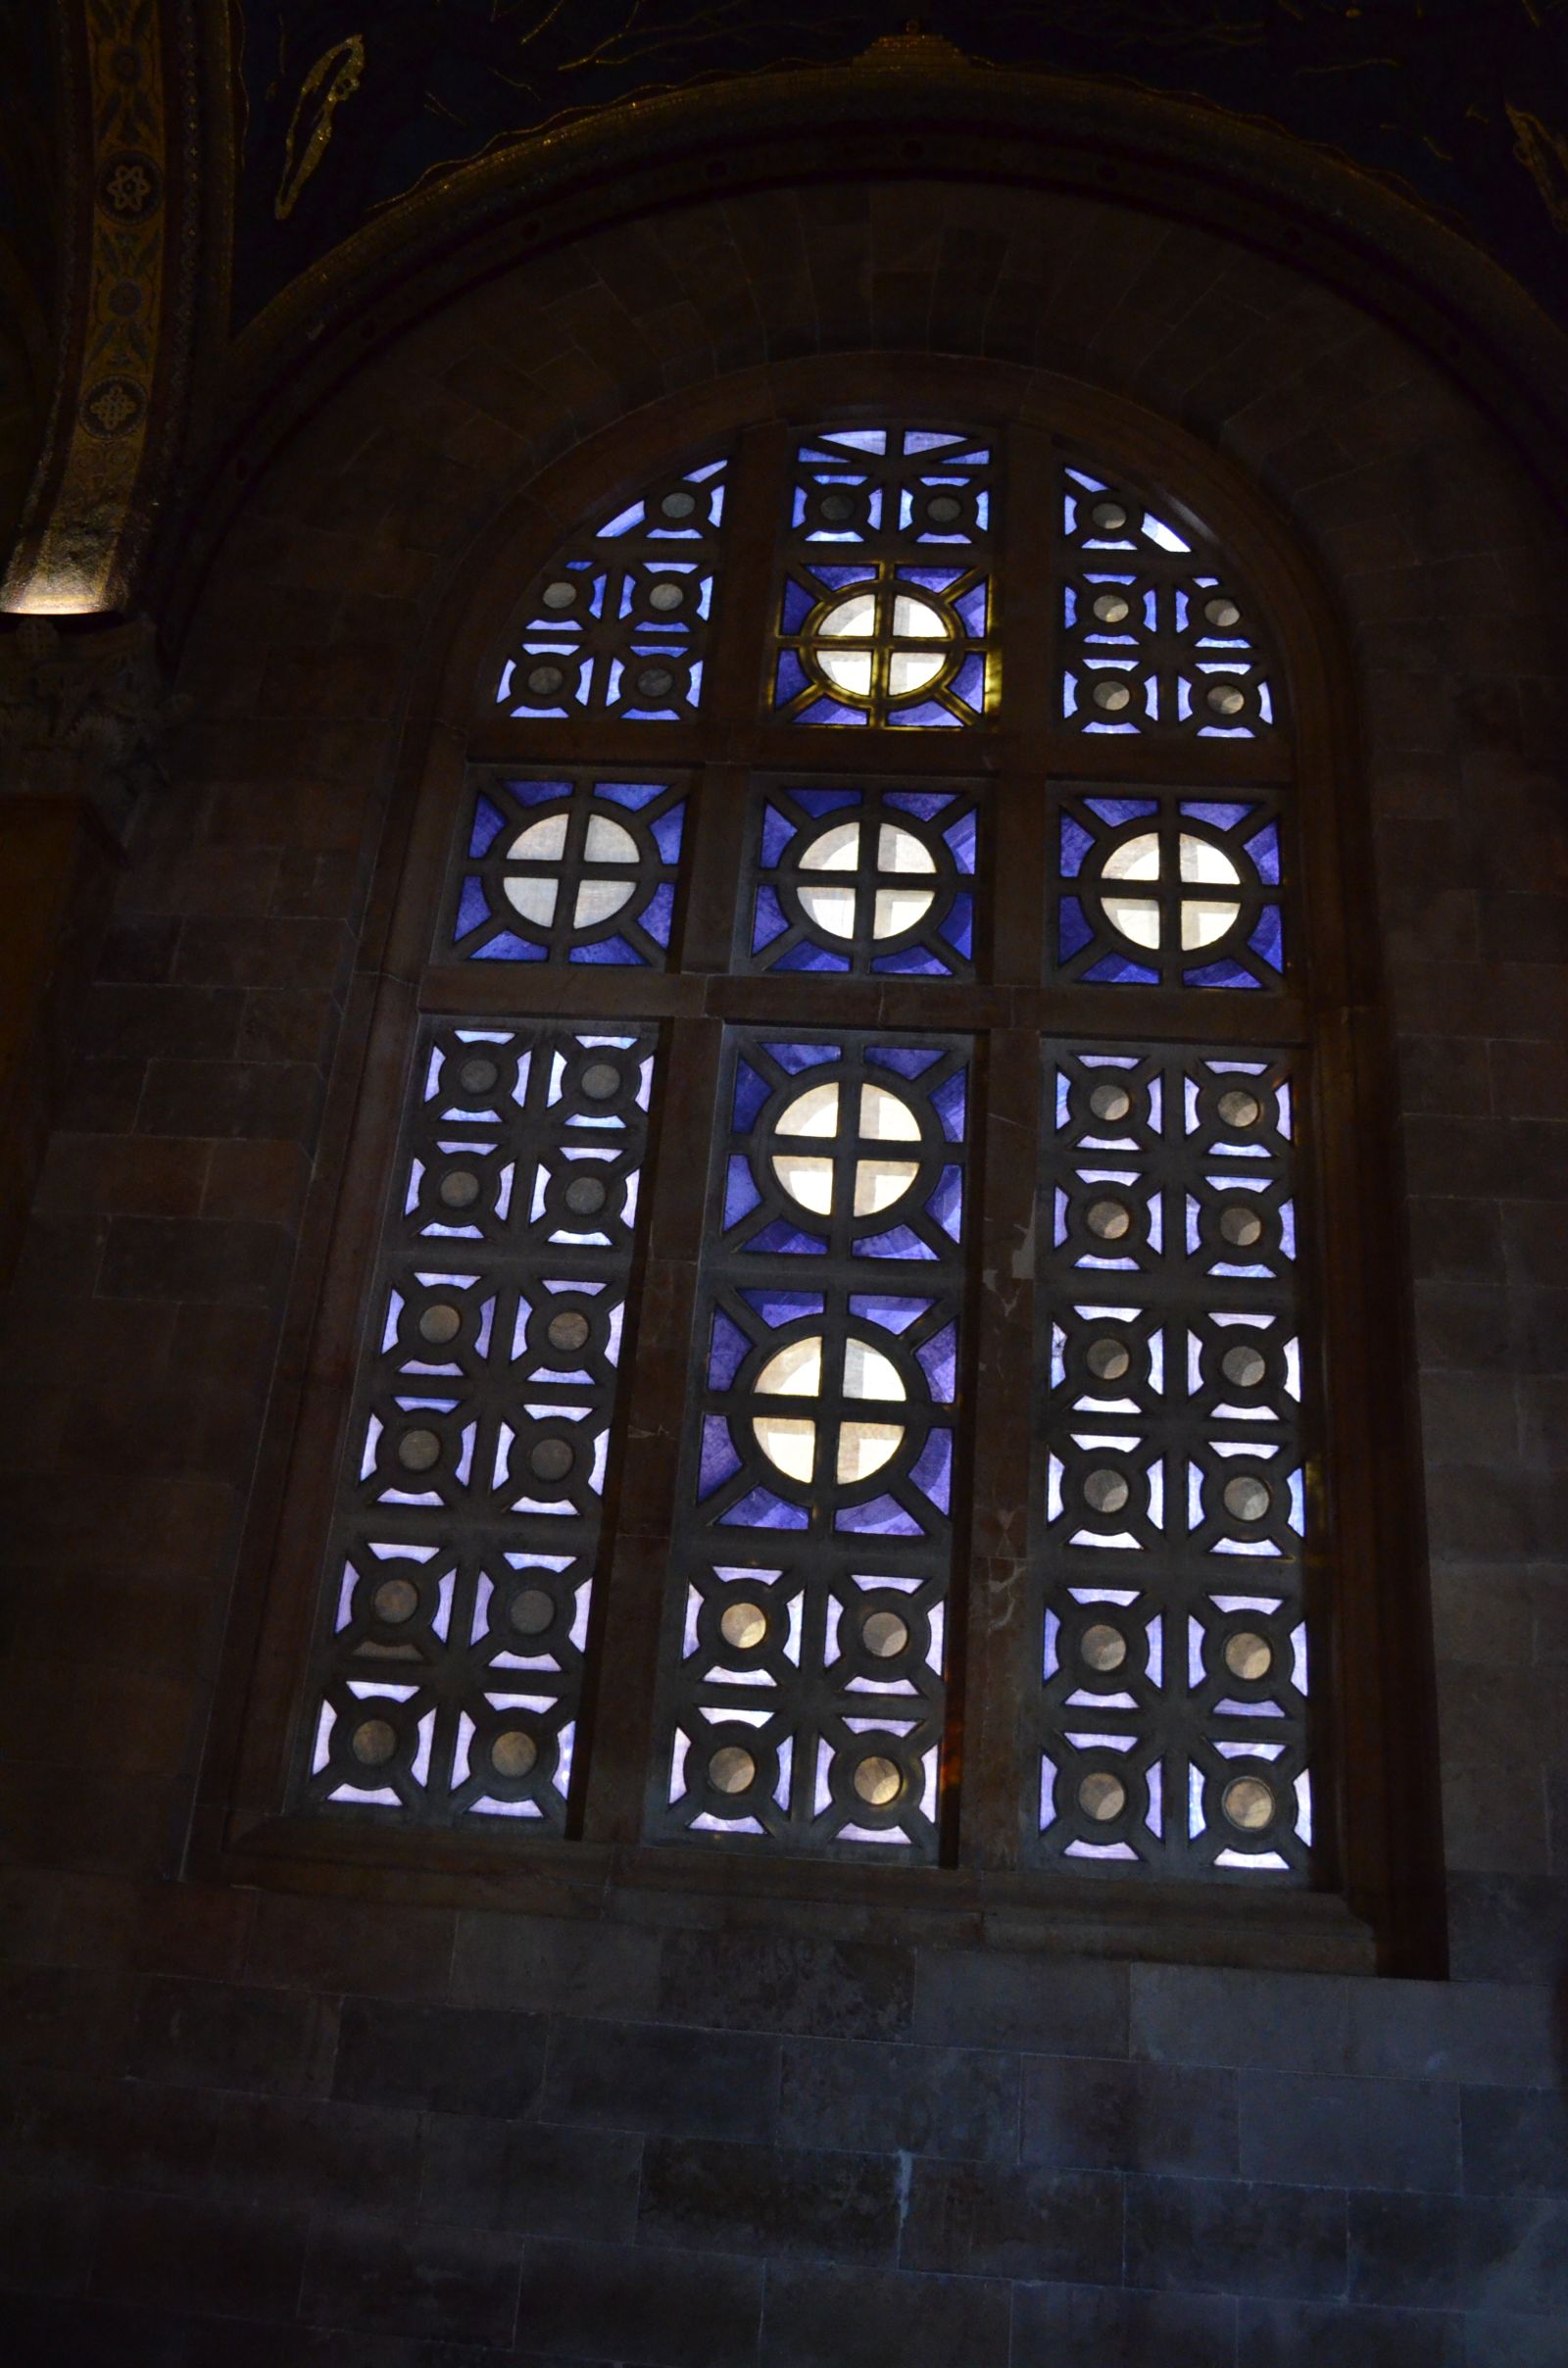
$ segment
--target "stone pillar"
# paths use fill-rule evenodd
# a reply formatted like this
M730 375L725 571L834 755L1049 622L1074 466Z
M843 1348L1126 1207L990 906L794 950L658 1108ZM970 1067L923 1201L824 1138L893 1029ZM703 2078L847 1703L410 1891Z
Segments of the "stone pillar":
M106 925L122 842L146 787L161 778L156 742L173 708L162 685L152 625L145 619L64 627L45 618L24 618L0 638L0 1282L11 1270L61 1080L70 1062L77 1016Z

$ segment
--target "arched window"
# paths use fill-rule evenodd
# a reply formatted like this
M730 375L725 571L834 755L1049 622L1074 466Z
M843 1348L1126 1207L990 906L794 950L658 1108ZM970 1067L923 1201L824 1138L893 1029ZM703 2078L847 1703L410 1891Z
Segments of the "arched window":
M412 863L403 894L430 930L397 1142L369 1151L386 1203L347 1414L290 1796L299 1815L480 1839L489 1850L605 1839L744 1855L1321 1887L1339 1878L1325 1682L1368 1556L1323 1472L1368 1426L1359 1369L1323 1378L1354 1322L1355 1114L1342 1014L1353 1000L1327 734L1290 561L1261 531L1229 548L1154 453L1098 449L1085 419L954 418L911 393L906 410L754 424L622 483L556 552L524 559L531 579L487 666L460 796L438 791L446 881Z

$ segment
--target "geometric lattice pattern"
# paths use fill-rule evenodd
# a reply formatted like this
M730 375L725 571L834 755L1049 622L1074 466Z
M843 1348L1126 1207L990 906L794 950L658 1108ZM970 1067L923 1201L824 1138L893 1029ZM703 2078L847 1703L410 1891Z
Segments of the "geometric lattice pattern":
M309 1800L429 1825L530 1821L537 1831L563 1831L570 1793L584 1655L613 1422L655 1050L650 1032L525 1029L448 1021L423 1027L351 1420L324 1597L302 1785Z
M957 977L973 976L976 811L974 795L965 789L868 784L862 787L770 786L759 794L754 807L751 923L744 966L758 970Z
M662 1719L650 1805L650 1832L800 1851L928 1860L936 1853L956 1431L963 1416L959 1383L969 1054L966 1042L842 1033L780 1038L733 1029L727 1042L721 1137L703 1272L686 1465L662 1660Z
M789 544L779 611L772 700L785 718L805 723L939 728L978 723L995 694L989 558L995 497L991 451L954 432L858 428L827 431L805 438L798 448L792 488Z
M1087 733L1149 734L1246 739L1264 733L1275 723L1275 691L1266 671L1255 611L1250 601L1219 573L1213 553L1200 547L1196 528L1183 533L1149 511L1140 497L1075 468L1063 471L1062 718Z
M686 813L686 789L665 781L619 782L584 772L561 779L486 774L473 790L469 829L455 879L449 921L436 958L663 968L670 942Z
M1033 1505L1040 1597L1039 1797L1030 1849L1038 1859L1159 1875L1304 1875L1311 1837L1311 1787L1303 1753L1307 1668L1301 1575L1305 1502L1300 1437L1301 1364L1295 1295L1294 1086L1289 1061L1256 1050L1046 1046L1040 1348L1046 1457Z
M537 577L524 607L522 628L501 670L497 702L514 716L563 717L586 713L606 717L673 720L692 716L701 704L706 656L712 620L726 468L721 457L659 481L599 527L568 544Z
M1110 795L1087 789L1058 796L1053 835L1055 976L1062 982L1241 988L1279 987L1285 962L1281 893L1281 835L1275 800L1263 791L1224 799L1158 789Z

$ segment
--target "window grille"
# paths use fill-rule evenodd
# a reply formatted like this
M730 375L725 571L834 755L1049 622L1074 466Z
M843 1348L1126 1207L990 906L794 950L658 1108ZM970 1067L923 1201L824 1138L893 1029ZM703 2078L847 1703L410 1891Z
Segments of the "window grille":
M993 1861L1091 1876L1315 1881L1326 1524L1314 1249L1314 1060L1286 669L1245 572L1182 499L1038 428L865 418L747 431L610 502L535 574L498 652L451 836L350 1406L292 1786L300 1809L344 1821L562 1842L614 1827L689 1850L931 1866ZM679 1235L678 1337L650 1326L642 1286L657 1207ZM643 1409L672 1444L645 1469L633 1538L620 1497ZM1024 1641L1008 1661L976 1638L982 1575ZM595 1754L614 1765L614 1811L593 1810Z

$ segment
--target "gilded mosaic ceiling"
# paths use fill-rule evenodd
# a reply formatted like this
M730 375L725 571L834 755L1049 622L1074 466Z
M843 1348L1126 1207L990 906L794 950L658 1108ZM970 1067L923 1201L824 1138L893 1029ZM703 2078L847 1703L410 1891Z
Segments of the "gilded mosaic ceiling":
M686 0L234 0L243 133L235 279L236 318L243 321L371 215L432 176L562 120L700 80L849 59L906 22L906 0L714 0L703 7ZM1393 180L1485 245L1553 310L1568 311L1562 256L1568 233L1568 0L996 0L984 13L946 2L926 9L921 23L987 63L1114 77L1263 119Z

